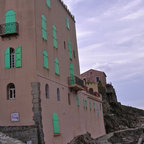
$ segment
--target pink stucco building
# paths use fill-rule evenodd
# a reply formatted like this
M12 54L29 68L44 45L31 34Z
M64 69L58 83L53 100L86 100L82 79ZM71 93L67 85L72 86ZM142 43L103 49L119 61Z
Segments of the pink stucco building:
M75 28L75 19L61 0L0 0L0 60L0 120L0 131L17 138L28 144L66 144L76 136L87 132L90 132L94 138L104 135L105 131L103 119L102 99L89 94L85 91L83 82L80 78L79 61L77 48L77 44Z

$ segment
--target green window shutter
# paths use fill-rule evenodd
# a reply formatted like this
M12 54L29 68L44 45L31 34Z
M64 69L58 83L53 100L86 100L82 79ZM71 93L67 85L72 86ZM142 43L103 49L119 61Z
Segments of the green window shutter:
M91 101L89 99L89 108L91 111Z
M70 29L69 22L69 18L67 16L66 21L67 30L68 29Z
M95 111L95 102L93 102L93 108Z
M46 0L47 5L50 9L51 5L50 0Z
M17 69L18 67L22 67L22 61L21 50L21 46L18 46L15 51L15 61Z
M48 55L46 50L44 50L43 53L43 64L44 68L48 69Z
M41 15L42 25L42 38L45 40L47 40L47 32L46 19L44 15Z
M70 84L73 85L75 84L74 71L73 64L71 62L70 67Z
M59 63L57 58L55 58L55 72L58 76L59 74Z
M16 29L15 24L15 11L11 10L8 10L5 15L5 25L6 23L5 29L5 33L14 33ZM10 25L10 23L11 23L11 24Z
M71 47L71 43L72 42L68 41L68 47L69 53L69 57L72 61L72 54Z
M54 24L52 28L53 28L53 44L54 48L57 48L57 40L56 27Z
M80 97L76 96L76 99L77 107L81 106L79 104L79 98Z
M55 113L53 113L53 126L54 134L59 134L60 132L59 126L59 122L58 115Z
M97 103L97 114L99 117L99 107Z
M85 100L85 107L87 110L87 100Z
M8 69L10 68L10 48L7 48L5 51L5 68Z

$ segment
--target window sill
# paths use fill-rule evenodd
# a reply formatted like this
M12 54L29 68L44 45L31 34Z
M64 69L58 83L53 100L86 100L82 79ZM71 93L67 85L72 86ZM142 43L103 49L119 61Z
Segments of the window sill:
M54 137L61 136L61 133L56 133L58 134L54 134Z

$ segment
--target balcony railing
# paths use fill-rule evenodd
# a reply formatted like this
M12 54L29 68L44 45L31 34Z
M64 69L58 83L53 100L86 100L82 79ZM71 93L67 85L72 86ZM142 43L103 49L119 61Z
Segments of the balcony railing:
M14 35L18 35L19 29L19 24L16 22L14 22L12 23L1 24L0 27L0 36L5 37L3 36Z
M76 76L70 76L72 77L68 77L68 82L69 88L70 88L76 91L83 90L84 90L84 84L83 80L82 80Z

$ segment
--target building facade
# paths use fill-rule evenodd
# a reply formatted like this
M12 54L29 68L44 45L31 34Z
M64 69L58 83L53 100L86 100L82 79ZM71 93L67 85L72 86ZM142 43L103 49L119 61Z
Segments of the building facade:
M86 82L92 82L98 84L99 81L101 81L102 85L105 86L106 86L106 77L107 77L105 73L101 71L91 69L81 74L81 78Z
M36 144L66 144L76 136L87 132L87 131L91 133L93 137L98 137L104 135L105 131L103 119L102 102L101 98L89 94L85 91L83 82L80 78L79 61L77 48L77 44L75 28L75 19L61 0L42 0L44 1L36 0L0 0L0 44L1 42L0 51L0 76L1 74L0 81L0 130L29 144L31 143Z

